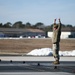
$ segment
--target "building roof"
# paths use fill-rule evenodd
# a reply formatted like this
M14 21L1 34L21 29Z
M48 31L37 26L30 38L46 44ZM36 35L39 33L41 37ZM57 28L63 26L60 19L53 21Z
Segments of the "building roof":
M0 28L0 32L45 32L43 30L37 29L29 29L17 28Z
M61 28L61 31L64 32L75 32L75 27L64 27L66 28ZM52 32L54 30L49 30Z
M64 32L75 32L75 28L73 27L67 27L60 29Z

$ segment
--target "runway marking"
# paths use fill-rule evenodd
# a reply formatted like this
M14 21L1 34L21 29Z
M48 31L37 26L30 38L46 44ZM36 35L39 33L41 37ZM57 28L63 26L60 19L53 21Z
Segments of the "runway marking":
M59 72L3 72L1 73L0 74L1 75L75 75L71 73Z
M11 61L9 60L16 61L28 61L33 62L33 61L37 62L41 61L39 62L49 62L54 61L54 58L50 56L0 56L1 61ZM73 61L75 62L75 57L60 57L60 61L70 61L68 62ZM72 60L69 60L70 59Z

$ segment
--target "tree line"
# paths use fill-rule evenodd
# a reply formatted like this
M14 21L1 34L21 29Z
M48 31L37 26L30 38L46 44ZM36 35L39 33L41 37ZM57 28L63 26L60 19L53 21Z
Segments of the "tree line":
M32 24L28 22L25 24L24 25L22 21L18 21L13 24L10 22L8 22L4 24L0 23L0 28L26 28L39 29L46 31L48 31L52 30L53 24L49 25L44 25L44 23L40 22L39 22L34 25L32 25ZM68 28L67 27L71 28L75 28L75 26L73 26L69 24L65 25L66 24L62 24L62 28L66 28L64 27Z

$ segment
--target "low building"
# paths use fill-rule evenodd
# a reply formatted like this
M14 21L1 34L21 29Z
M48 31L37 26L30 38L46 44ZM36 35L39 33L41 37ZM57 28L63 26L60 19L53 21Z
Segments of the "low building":
M4 37L5 36L1 31L0 33L0 37Z
M61 31L61 37L62 39L71 38L75 38L75 28L63 28ZM51 31L50 31L47 33L48 37L52 38L52 36L53 32Z
M4 37L33 37L41 35L39 36L45 36L45 32L39 29L25 29L21 28L23 29L13 28L0 28L0 33L3 33L4 35Z

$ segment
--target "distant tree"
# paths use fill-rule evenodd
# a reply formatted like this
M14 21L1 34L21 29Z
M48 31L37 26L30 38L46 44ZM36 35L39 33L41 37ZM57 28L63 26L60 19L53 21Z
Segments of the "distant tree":
M3 27L3 25L4 24L0 23L0 27Z
M39 22L35 24L34 27L39 29L43 29L45 27L43 23Z
M28 22L25 24L23 24L22 21L18 21L16 22L12 25L12 23L8 22L3 25L4 24L0 23L0 27L11 28L34 28L41 29L45 31L49 31L52 30L53 26L53 24L52 24L48 26L43 24L45 23L39 22L38 22L34 25L30 25L32 24ZM64 25L66 24L62 24L62 28L69 28L74 27L75 29L75 26L73 26L70 24Z
M2 26L6 28L11 28L12 24L9 22L6 23Z
M51 29L52 31L51 26L46 26L44 29L45 32L51 31Z
M24 23L23 25L21 21L17 21L19 22L15 22L12 27L15 28L24 28L25 27Z
M22 23L21 28L25 28L25 24L23 24Z
M51 24L50 27L50 29L53 29L53 24Z
M69 24L67 25L65 26L67 27L71 27L73 26Z
M28 21L25 25L26 28L31 28L31 25Z

